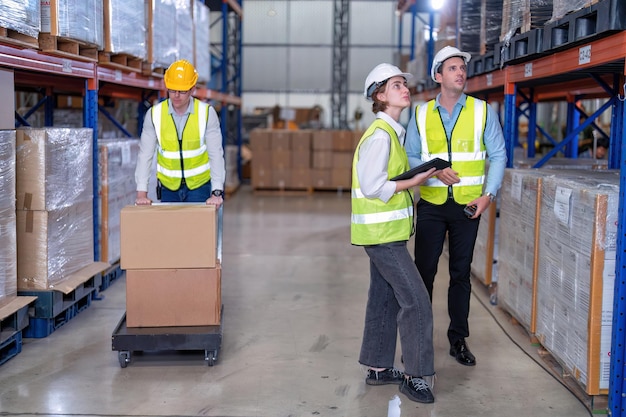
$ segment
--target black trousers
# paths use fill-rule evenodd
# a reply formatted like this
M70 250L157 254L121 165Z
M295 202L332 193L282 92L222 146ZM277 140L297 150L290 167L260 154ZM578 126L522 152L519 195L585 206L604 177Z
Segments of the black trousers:
M469 337L469 326L468 321L471 291L471 265L479 224L479 219L469 219L463 212L465 205L461 205L449 199L442 205L435 205L422 200L418 200L416 218L415 253L415 262L424 282L432 301L433 285L437 270L439 258L442 252L446 237L448 238L449 256L449 271L450 279L448 291L448 312L450 319L450 323L447 334L451 346L460 339Z

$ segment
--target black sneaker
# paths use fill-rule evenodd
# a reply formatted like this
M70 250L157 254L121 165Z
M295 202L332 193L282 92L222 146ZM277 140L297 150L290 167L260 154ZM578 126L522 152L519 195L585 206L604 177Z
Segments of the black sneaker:
M382 371L376 371L369 368L366 379L366 384L371 385L380 385L393 384L400 385L405 378L403 372L398 370L394 368L390 368Z
M399 390L404 394L411 400L422 403L434 403L434 396L427 382L423 378L415 377L410 378L405 378L402 382L400 386Z

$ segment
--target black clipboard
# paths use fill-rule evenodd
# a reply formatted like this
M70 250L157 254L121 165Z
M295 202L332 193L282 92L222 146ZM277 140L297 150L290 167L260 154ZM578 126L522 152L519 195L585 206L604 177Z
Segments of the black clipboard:
M419 173L425 172L434 167L438 170L441 170L446 168L451 167L451 162L447 161L440 158L434 158L399 175L395 177L391 178L391 181L395 181L409 179Z

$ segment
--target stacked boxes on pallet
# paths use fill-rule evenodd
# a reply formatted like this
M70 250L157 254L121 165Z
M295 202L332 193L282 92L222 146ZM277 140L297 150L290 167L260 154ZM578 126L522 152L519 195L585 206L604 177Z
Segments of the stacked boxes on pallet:
M134 202L136 195L136 186L134 178L135 167L139 148L139 139L98 139L99 175L99 202L100 206L99 227L99 237L100 259L110 264L114 264L120 260L120 215L122 208Z
M616 240L619 194L619 171L538 170L508 169L505 175L501 198L502 204L499 245L502 262L498 262L499 282L498 287L499 299L503 308L511 313L541 344L563 368L565 372L573 377L589 395L606 394L608 387L612 325L613 291L615 275Z
M39 34L41 23L41 17L40 6L41 0L24 0L20 1L8 0L0 0L0 27L15 31L30 38L31 43L36 43ZM24 40L25 38L20 38Z
M287 130L255 129L250 133L250 146L252 154L252 186L256 189L300 190L323 189L349 189L351 185L351 172L353 153L356 145L361 136L360 132L337 130L303 130L291 131Z
M70 275L93 263L94 258L93 223L92 129L46 128L41 129L21 128L17 130L16 151L17 249L18 257L18 290L42 290L53 289Z
M0 188L2 191L0 194L0 304L5 300L17 294L17 262L16 239L15 186L15 130L0 130Z
M104 0L104 51L114 54L126 54L143 60L147 60L146 37L147 30L145 25L146 19L146 9L144 5L144 0Z
M613 293L615 274L616 244L619 192L619 174L614 172L593 174L585 173L586 178L567 177L562 175L544 179L541 196L541 232L539 242L539 274L537 282L537 335L542 345L555 356L590 395L606 394L608 390L612 325Z
M126 271L126 326L131 327L206 326L220 324L221 310L221 266L217 258L217 232L216 211L214 207L203 204L166 204L149 206L126 206L121 213L121 268Z
M56 52L67 52L96 61L98 56L97 51L102 49L104 45L104 23L103 0L86 0L82 1L70 0L49 0L41 3L41 31L39 37L39 45L42 50ZM69 39L77 42L64 43ZM82 46L91 46L94 48L86 48Z

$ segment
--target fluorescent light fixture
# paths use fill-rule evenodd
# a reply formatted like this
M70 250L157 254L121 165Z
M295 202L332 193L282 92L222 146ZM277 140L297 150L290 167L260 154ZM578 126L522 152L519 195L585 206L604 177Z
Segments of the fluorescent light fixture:
M430 1L431 5L431 8L435 11L436 11L442 8L444 4L445 0L432 0Z

